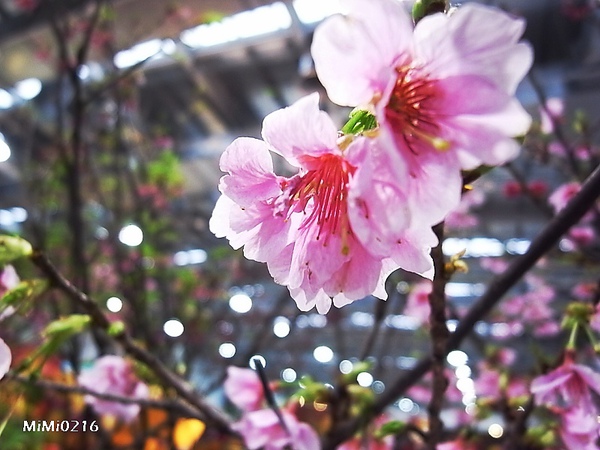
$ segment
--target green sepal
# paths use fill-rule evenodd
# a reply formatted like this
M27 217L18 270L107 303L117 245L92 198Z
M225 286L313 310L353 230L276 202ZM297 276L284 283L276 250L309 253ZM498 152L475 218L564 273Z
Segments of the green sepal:
M342 129L342 133L355 135L367 131L372 130L378 127L378 124L375 115L370 112L366 110L356 108L349 114L349 119Z
M0 235L0 264L2 266L22 257L30 256L33 252L32 245L27 241L17 236Z

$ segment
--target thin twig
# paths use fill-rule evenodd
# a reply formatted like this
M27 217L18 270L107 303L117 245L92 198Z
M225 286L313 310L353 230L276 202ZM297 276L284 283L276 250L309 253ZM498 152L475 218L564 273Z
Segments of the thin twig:
M564 234L584 216L600 196L600 165L588 178L580 190L571 200L544 228L534 240L526 253L516 258L504 273L494 278L483 295L473 306L459 323L454 333L451 334L445 352L458 348L462 342L472 331L476 323L484 317L500 300L542 256L553 248L560 238ZM333 450L338 445L351 437L365 421L378 415L427 373L431 366L431 358L427 357L418 361L415 367L398 378L376 401L373 406L361 416L344 423L338 424L326 437L323 443L323 450Z
M158 358L148 351L137 345L127 332L113 336L122 346L127 353L139 361L147 365L165 385L173 388L179 395L183 399L196 408L203 416L203 420L211 422L221 431L228 434L237 436L236 432L231 428L230 420L220 411L215 408L198 395L190 385L167 368ZM110 322L95 302L84 293L78 289L60 273L43 253L36 250L31 257L34 264L42 270L54 287L58 288L84 309L92 319L94 325L104 330L108 330Z
M196 409L181 401L174 399L152 399L128 397L109 393L100 393L84 387L83 386L69 385L48 380L34 378L8 373L5 378L26 385L35 386L47 390L55 391L65 394L90 395L99 399L126 404L136 404L142 407L161 409L176 412L187 417L201 419L205 416L198 414Z

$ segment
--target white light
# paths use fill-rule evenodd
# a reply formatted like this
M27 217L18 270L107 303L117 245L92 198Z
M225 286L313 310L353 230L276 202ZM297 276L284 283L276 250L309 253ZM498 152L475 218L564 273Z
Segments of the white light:
M469 366L467 365L461 365L456 368L455 373L456 377L460 379L463 378L470 378L472 372Z
M333 358L334 354L331 348L330 348L326 346L320 346L316 348L315 348L313 352L313 356L317 361L322 363L326 363L330 362Z
M122 300L117 297L114 297L114 296L107 299L106 306L108 310L114 313L121 311L123 304Z
M295 370L291 368L287 368L282 371L281 376L282 379L287 382L293 382L297 379L297 375Z
M469 394L475 392L475 390L474 381L470 378L460 378L462 379L458 379L456 383L456 387L464 394Z
M0 109L7 109L13 106L14 104L14 99L12 95L7 91L3 89L0 89Z
M500 424L494 423L489 426L488 431L489 435L494 438L498 439L498 438L502 437L503 433L503 428Z
M106 228L102 227L98 227L95 232L94 234L97 239L102 240L108 238L109 234L108 230Z
M531 241L526 239L517 239L513 238L506 241L505 246L508 253L513 254L520 255L524 254L528 251Z
M373 383L374 379L372 375L370 373L366 372L362 372L357 375L357 381L360 386L365 387L369 387Z
M281 1L229 16L221 21L200 25L194 28L183 31L180 36L181 41L186 45L196 48L213 46L242 39L266 34L289 28L292 23L292 19L286 6Z
M22 80L16 83L15 88L16 93L24 100L30 100L36 97L41 92L42 88L42 84L40 80L36 78L30 78Z
M89 78L91 72L89 66L82 64L84 65L80 65L77 69L77 75L81 80L85 80Z
M22 223L26 221L28 217L28 213L27 212L24 208L20 207L14 207L9 210L12 214L14 222L18 223Z
M138 226L133 224L129 224L121 229L118 236L119 241L128 246L133 247L139 246L143 240L143 234L142 230Z
M347 360L342 360L339 365L340 372L344 374L347 374L351 372L353 368L353 364L351 361Z
M8 210L0 209L0 225L7 227L10 227L14 225L14 220L13 216Z
M477 397L475 393L473 392L468 392L463 395L462 400L461 400L464 405L467 406L471 404L475 404Z
M309 325L315 328L324 328L327 324L327 320L326 316L319 314L310 314L308 317Z
M174 264L178 266L184 266L189 264L189 260L188 253L187 251L180 251L176 253L175 254L173 258Z
M444 241L442 249L444 254L448 256L451 256L465 250L465 257L490 257L501 256L505 253L505 248L503 243L497 239L493 238L480 237L476 237L471 239L463 238L448 238Z
M445 291L447 296L457 298L462 297L481 296L485 290L485 285L481 283L474 284L472 283L466 283L450 282L446 284Z
M161 50L167 55L171 55L175 53L177 49L177 45L174 40L170 39L166 39L162 41Z
M256 370L256 365L254 360L256 359L257 360L261 363L262 367L266 367L267 363L265 358L261 355L253 355L249 360L249 365L252 369Z
M283 338L289 335L290 331L290 322L287 318L283 317L277 317L274 322L273 331L276 336L280 338Z
M300 21L306 24L312 24L320 21L333 14L346 12L342 8L340 0L293 0L293 6Z
M374 392L378 394L382 393L385 389L385 385L382 381L378 380L374 381L371 387Z
M409 413L413 408L414 406L414 402L411 399L407 398L404 398L399 401L398 406L401 411Z
M205 250L201 249L193 249L188 251L189 260L189 264L200 264L206 261L207 259L207 253Z
M461 366L466 364L468 361L468 355L464 352L460 350L453 350L448 354L447 359L448 363L455 367Z
M8 160L10 158L11 154L11 150L7 143L2 139L0 139L0 162L4 162Z
M234 344L229 342L225 342L227 343L222 343L219 347L218 351L221 356L228 359L233 357L234 356L236 352L236 348Z
M238 313L242 314L246 313L250 311L252 307L252 300L247 294L239 293L241 294L236 294L231 297L229 303L230 308L234 311Z
M166 334L171 337L178 337L182 335L184 331L184 326L179 320L175 319L171 319L164 323L163 329Z
M162 45L161 39L154 39L137 44L129 49L118 52L115 56L113 61L117 68L122 69L130 67L149 59L157 56L161 53Z
M356 311L351 314L350 319L353 324L358 327L373 327L375 320L372 314L364 312Z

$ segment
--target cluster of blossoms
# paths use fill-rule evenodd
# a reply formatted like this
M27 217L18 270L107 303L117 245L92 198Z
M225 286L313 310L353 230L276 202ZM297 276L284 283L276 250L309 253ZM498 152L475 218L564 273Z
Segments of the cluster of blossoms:
M593 450L598 448L596 443L600 435L600 429L597 421L598 411L592 393L600 394L600 374L586 366L575 364L572 353L567 353L563 364L548 374L537 377L531 384L531 391L539 405L549 405L561 418L560 435L565 446L570 450Z
M243 411L243 417L232 427L243 436L246 446L250 449L282 450L291 446L294 450L316 450L320 448L319 436L308 424L300 422L290 410L283 409L280 418L273 409L264 407L264 393L262 385L256 372L250 369L228 367L227 378L224 384L224 391L233 404Z
M92 367L82 372L78 378L79 385L100 394L111 394L134 399L147 399L149 395L149 387L137 378L129 362L120 356L108 355L97 359ZM100 398L93 395L85 395L85 402L93 408L97 414L114 416L128 422L136 418L140 411L140 405L135 403L120 403Z
M516 156L520 147L512 138L528 131L531 118L514 97L515 89L532 64L532 50L527 44L519 42L525 23L493 8L468 3L449 15L440 13L425 17L415 25L401 3L391 0L377 0L366 5L361 1L348 1L349 15L329 18L315 32L312 50L316 71L332 102L359 109L340 133L330 117L319 109L319 97L315 93L264 118L262 139L238 138L223 153L219 166L227 174L220 181L220 196L209 226L218 237L227 237L234 248L244 247L245 257L265 263L276 282L287 286L301 311L315 308L325 314L333 303L337 308L371 294L385 300L384 280L398 267L431 279L434 271L429 249L439 243L431 228L459 205L462 187L462 171L506 162ZM282 155L297 172L289 178L275 174L270 152Z

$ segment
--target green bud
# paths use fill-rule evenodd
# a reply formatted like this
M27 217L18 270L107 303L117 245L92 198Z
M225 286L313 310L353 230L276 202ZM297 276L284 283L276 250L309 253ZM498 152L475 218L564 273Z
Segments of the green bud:
M47 325L42 334L46 337L52 337L56 336L67 337L80 333L86 329L91 322L91 318L89 315L79 314L74 314L54 321Z
M377 439L381 439L389 435L397 435L404 432L406 428L406 423L399 421L395 420L386 423L379 428L379 429L375 431L374 436Z
M426 16L441 12L445 12L448 7L448 2L445 0L417 0L414 4L412 10L412 16L415 24Z
M31 307L33 300L47 289L48 285L48 281L41 279L23 280L15 287L4 294L0 299L0 313L9 307L12 307L21 313L26 313Z
M16 236L0 235L0 265L4 265L24 256L30 256L34 250L28 241Z
M117 322L112 322L109 326L107 332L111 337L116 337L124 333L126 328L124 322L120 321L115 321Z

